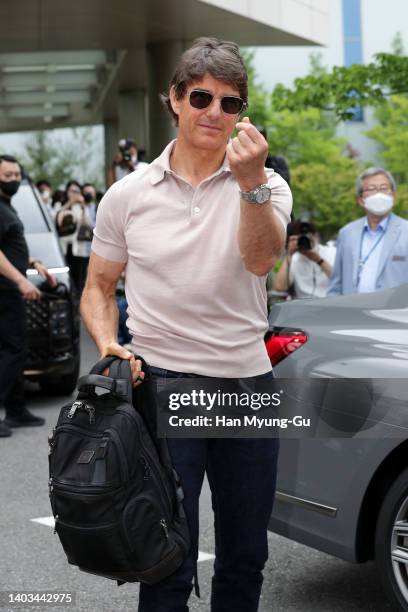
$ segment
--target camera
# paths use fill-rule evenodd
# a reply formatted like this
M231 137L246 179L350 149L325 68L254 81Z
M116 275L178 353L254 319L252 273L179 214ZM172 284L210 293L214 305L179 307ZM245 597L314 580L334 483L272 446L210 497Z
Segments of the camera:
M315 224L305 221L301 221L297 220L289 223L287 230L287 242L286 249L287 247L289 238L293 235L298 235L297 250L302 253L313 249L314 245L314 241L312 237L317 232Z
M313 233L313 228L310 223L306 222L300 222L300 228L298 242L298 250L301 252L310 251L313 247L312 242L309 236Z
M124 139L124 138L119 141L118 145L119 151L120 151L122 155L123 161L129 162L132 158L129 152L130 148L136 146L134 141L131 139Z

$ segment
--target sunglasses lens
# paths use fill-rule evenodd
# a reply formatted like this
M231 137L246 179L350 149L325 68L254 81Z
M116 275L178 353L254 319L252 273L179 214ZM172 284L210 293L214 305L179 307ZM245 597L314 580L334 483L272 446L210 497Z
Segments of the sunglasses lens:
M209 92L193 90L190 94L190 103L192 107L199 109L203 109L207 107L211 104L213 97Z
M225 113L232 114L236 114L240 113L243 107L244 103L242 99L238 97L228 96L222 97L221 104L222 109Z

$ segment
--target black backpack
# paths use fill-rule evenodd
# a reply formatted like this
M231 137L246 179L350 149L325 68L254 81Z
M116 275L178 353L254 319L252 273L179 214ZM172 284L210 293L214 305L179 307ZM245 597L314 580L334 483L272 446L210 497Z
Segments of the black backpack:
M61 409L58 421L49 440L49 490L52 509L55 519L55 531L59 537L69 562L90 573L123 582L140 582L154 584L172 574L182 563L188 552L190 544L187 522L182 504L183 494L177 475L173 469L165 440L156 437L156 413L155 386L146 363L141 357L145 379L142 385L133 390L129 361L107 356L96 364L88 375L79 379L77 400ZM96 395L96 387L107 389L108 393ZM109 365L109 377L100 375Z

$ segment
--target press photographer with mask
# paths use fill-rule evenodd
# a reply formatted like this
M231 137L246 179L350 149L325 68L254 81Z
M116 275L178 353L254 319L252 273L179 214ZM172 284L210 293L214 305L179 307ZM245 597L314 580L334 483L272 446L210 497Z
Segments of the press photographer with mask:
M290 292L295 298L325 297L327 291L335 257L335 247L321 245L316 227L313 223L297 220L288 224L287 235L286 254L282 262L281 266L274 279L274 290L281 292Z
M336 258L330 283L329 294L333 295L372 292L401 285L408 282L408 221L391 212L395 201L396 184L392 174L381 168L372 167L367 169L357 178L356 185L357 204L364 210L365 216L348 224L339 231Z

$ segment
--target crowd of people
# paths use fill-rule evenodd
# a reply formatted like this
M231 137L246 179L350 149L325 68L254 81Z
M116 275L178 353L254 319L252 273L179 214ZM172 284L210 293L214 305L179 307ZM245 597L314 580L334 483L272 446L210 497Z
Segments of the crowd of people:
M65 257L71 271L72 277L78 292L82 292L84 286L91 249L91 245L96 219L96 212L98 204L103 194L98 192L94 184L90 183L81 184L75 180L68 181L64 190L57 189L54 191L50 182L44 179L37 182L37 187L43 202L55 223Z

